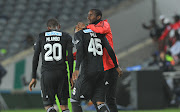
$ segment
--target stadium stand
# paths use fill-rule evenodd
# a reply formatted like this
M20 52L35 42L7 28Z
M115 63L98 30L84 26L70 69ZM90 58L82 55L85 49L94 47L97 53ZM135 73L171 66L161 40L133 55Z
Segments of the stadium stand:
M84 0L29 0L0 0L0 49L6 49L6 54L1 55L0 59L1 61L13 55L26 49L27 48L24 44L27 35L32 34L34 39L38 33L44 30L45 30L46 26L45 24L48 19L53 17L57 18L60 22L61 23L61 27L63 30L68 28L74 25L79 21L85 20L87 15L88 10L92 8L98 8L102 10L104 10L114 6L123 0L91 0L88 1Z

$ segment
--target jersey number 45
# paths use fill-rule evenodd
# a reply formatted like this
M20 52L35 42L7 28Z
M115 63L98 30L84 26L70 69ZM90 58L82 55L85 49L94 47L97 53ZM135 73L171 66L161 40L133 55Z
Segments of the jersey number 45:
M98 38L91 38L88 46L88 52L92 52L94 56L98 55L102 56L103 54L102 45L101 44L101 40Z
M48 43L44 45L44 49L47 50L47 51L44 56L45 61L54 61L52 60L58 61L62 59L62 45L58 43L50 44Z

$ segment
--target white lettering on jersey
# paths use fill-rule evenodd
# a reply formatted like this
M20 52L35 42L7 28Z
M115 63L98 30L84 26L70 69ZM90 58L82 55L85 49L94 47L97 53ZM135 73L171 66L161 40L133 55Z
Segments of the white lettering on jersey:
M91 37L97 37L96 33L95 32L91 32L93 33L90 33Z
M60 41L60 37L47 37L46 40L46 42L55 41Z

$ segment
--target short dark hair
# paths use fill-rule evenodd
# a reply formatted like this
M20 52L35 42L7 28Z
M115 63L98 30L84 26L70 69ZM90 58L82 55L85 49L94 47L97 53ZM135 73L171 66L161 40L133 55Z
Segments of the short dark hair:
M57 19L53 18L52 18L48 20L47 23L47 27L51 27L55 28L55 27L59 26L59 23Z
M97 9L92 9L89 11L94 11L96 14L96 16L101 16L102 18L102 14L101 10Z

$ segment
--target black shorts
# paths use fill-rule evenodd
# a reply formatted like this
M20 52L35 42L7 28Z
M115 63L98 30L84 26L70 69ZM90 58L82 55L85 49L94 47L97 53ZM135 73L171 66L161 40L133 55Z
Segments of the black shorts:
M103 102L105 101L105 89L104 80L104 76L103 72L98 72L94 73L84 73L82 74L80 73L78 78L76 82L75 83L75 87L73 88L72 95L71 94L72 99L79 101L83 99L88 100L98 101Z
M55 95L57 94L59 100L61 105L67 105L67 103L69 96L69 86L67 72L66 70L57 70L53 71L45 71L42 73L41 80L41 95L43 102L44 106L46 106L53 105L55 102Z
M104 77L104 81L106 88L106 90L109 91L110 90L107 90L108 89L112 87L115 89L116 89L118 76L118 71L117 73L116 68L111 68L113 69L110 69L104 72L105 78Z

